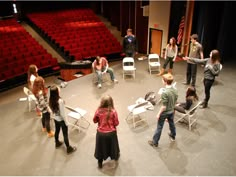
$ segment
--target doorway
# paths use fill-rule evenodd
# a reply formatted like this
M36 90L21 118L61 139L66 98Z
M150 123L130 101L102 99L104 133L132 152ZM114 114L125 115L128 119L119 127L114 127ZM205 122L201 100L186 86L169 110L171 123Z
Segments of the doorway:
M162 39L163 31L161 30L150 28L150 32L149 35L150 33L149 44L149 54L154 53L158 54L160 57L161 55Z

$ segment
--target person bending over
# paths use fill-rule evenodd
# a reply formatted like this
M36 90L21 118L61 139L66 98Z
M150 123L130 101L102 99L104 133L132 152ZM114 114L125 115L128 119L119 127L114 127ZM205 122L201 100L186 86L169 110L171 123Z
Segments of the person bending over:
M115 83L118 83L118 80L115 79L115 76L112 68L109 67L108 62L105 57L103 57L97 56L92 65L93 68L97 75L98 79L98 88L101 88L102 87L101 83L102 85L102 75L106 73L106 72L110 74L110 76L111 80Z

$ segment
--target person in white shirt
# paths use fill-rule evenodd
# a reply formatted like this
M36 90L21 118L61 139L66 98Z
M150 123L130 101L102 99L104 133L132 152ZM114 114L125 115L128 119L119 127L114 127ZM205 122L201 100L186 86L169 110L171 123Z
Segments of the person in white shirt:
M27 81L28 83L28 87L31 91L33 86L34 81L36 78L37 76L38 78L38 69L36 65L32 64L31 64L28 69L28 77Z
M50 91L49 105L54 115L55 131L55 147L58 148L63 144L60 140L59 142L59 135L60 129L62 129L64 140L64 142L67 148L67 154L69 154L75 151L76 151L76 147L72 147L69 143L68 133L68 129L66 119L65 109L64 100L61 99L59 95L59 89L56 85L52 85L54 86L51 86Z

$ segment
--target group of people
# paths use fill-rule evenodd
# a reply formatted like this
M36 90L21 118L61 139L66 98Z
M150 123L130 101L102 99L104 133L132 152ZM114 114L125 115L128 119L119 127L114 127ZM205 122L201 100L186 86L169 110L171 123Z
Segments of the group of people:
M176 134L176 130L174 122L174 118L175 110L184 113L190 109L199 98L198 98L195 87L197 67L196 63L205 64L204 73L205 98L202 104L203 108L207 107L210 96L210 90L215 78L220 73L220 55L218 50L212 50L210 54L210 58L203 59L202 45L197 42L198 35L195 34L191 36L191 43L189 57L183 57L183 59L187 61L187 69L186 80L185 84L189 85L192 78L191 86L188 86L186 93L185 102L181 103L177 103L178 95L177 89L172 84L174 79L172 73L173 65L178 53L178 49L175 38L172 37L166 47L165 56L165 62L159 76L162 76L162 81L165 87L161 95L161 102L162 104L157 115L157 128L152 139L147 142L152 146L157 147L159 142L166 118L170 128L169 136L171 141L175 141ZM68 135L68 130L65 112L65 101L60 96L60 90L55 84L49 88L45 87L45 82L43 78L39 76L37 66L33 65L30 65L28 73L28 80L29 88L35 97L36 99L37 112L42 113L42 131L47 133L49 138L54 136L55 140L55 148L59 148L63 144L59 139L60 128L62 130L65 144L67 148L67 153L69 154L76 151L76 147L70 145ZM118 114L115 109L113 100L111 96L107 95L102 98L100 104L95 113L93 118L93 122L98 124L96 136L96 142L94 155L98 162L98 167L102 169L103 161L109 157L114 160L118 160L120 156L120 152L118 138L116 128L119 124ZM98 77L98 87L102 88L102 75L107 72L114 83L118 83L113 71L109 66L106 58L97 56L92 65ZM137 51L137 38L132 34L132 30L128 28L127 33L124 39L123 44L125 55L133 58ZM50 127L50 121L51 115L52 113L55 125L55 134ZM168 63L170 66L167 74L164 73ZM51 94L48 100L48 92Z
M57 85L53 85L48 88L45 86L45 82L43 78L38 75L38 69L36 65L30 65L28 71L28 86L35 98L36 106L37 110L42 113L42 131L47 133L48 137L55 137L55 148L59 148L63 143L63 142L59 140L59 135L61 128L62 130L65 144L67 148L67 154L71 154L72 152L76 151L76 147L70 145L68 135L68 128L66 119L65 108L65 102L60 96L60 89ZM98 160L98 164L99 168L103 168L102 167L103 160L105 160L109 157L115 160L119 160L120 152L116 128L119 124L118 116L114 106L113 100L111 96L107 95L102 98L99 106L94 115L93 121L98 124L96 139L95 153L94 156ZM52 113L55 125L55 133L51 130L50 123L51 115ZM48 97L48 92L50 93L49 100ZM114 75L113 78L114 81Z
M48 137L55 137L55 146L56 148L60 147L63 143L59 141L59 137L60 129L62 129L65 144L67 148L67 153L69 154L75 151L77 147L73 147L69 144L68 133L68 129L66 123L66 117L64 109L64 101L60 98L59 93L59 89L58 87L54 85L50 87L50 96L48 100L48 94L49 90L45 85L45 83L44 78L38 75L38 70L37 66L33 64L29 66L28 73L28 86L35 98L36 107L36 111L41 113L42 119L42 132L47 132ZM50 124L51 114L53 114L54 121L55 125L55 134L51 129Z

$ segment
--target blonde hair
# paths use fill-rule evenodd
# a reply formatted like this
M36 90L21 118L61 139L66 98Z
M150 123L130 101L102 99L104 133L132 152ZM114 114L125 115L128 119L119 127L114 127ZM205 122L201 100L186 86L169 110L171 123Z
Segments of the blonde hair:
M43 93L43 95L46 95L45 81L44 80L41 76L40 76L36 77L36 78L34 82L32 91L35 96L38 97L38 94L41 90Z
M162 77L165 83L166 81L167 85L171 85L173 81L174 80L173 75L168 73L169 74L164 74Z

